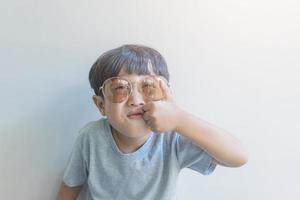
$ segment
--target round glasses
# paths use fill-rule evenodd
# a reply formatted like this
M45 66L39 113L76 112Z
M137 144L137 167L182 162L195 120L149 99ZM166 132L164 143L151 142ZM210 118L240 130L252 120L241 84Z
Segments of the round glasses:
M112 77L104 81L103 85L99 88L99 94L102 90L103 95L110 101L114 103L120 103L124 101L131 95L133 88L133 87L132 83L127 80L127 79L119 77ZM144 78L137 83L137 86L138 90L143 96L146 100L151 101L156 101L162 99L164 96L163 90L160 85L159 80L163 81L169 86L168 82L167 81L164 77L161 77L149 75Z

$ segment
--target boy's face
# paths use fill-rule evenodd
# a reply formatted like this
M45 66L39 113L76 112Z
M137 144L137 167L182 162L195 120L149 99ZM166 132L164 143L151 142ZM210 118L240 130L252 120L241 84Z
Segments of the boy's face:
M138 88L138 84L146 77L145 75L129 74L122 69L118 76L127 79L132 85L132 90L130 95L123 101L118 103L114 103L110 100L108 100L105 96L104 99L99 96L93 96L94 103L95 103L102 114L107 117L113 129L119 133L131 138L139 138L144 136L150 133L151 131L150 127L146 124L143 118L143 115L138 113L143 113L142 107L150 100L148 98L147 100ZM153 72L152 75L156 75Z

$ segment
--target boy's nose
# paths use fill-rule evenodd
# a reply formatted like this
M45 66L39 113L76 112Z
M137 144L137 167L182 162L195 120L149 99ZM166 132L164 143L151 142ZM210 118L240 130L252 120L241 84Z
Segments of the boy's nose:
M128 105L133 106L138 106L145 105L145 101L142 93L139 92L137 88L136 88L132 90L131 94L128 98Z

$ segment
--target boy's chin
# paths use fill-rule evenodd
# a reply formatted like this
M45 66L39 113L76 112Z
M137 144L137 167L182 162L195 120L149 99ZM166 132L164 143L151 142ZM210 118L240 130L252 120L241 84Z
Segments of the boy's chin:
M139 138L144 137L150 134L151 132L151 131L150 127L149 127L145 125L146 126L131 127L124 132L124 135L125 133L128 137L135 138Z
M128 122L128 128L132 130L130 131L137 132L141 132L145 131L147 132L151 132L151 130L149 126L148 126L144 120L135 120L137 121L132 121Z
M143 137L150 134L151 133L151 129L148 127L144 127L146 128L141 128L128 130L126 135L128 135L130 137L134 138L138 138Z

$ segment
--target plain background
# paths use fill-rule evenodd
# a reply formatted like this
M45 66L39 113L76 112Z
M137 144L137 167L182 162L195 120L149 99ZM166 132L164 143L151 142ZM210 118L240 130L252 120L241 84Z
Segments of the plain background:
M128 43L148 45L160 51L168 63L171 76L171 86L178 104L201 118L229 131L239 139L248 148L250 156L248 164L240 168L217 167L216 172L209 176L203 176L190 170L183 170L179 177L178 188L178 197L182 200L192 200L203 199L210 200L299 199L300 139L299 107L300 97L300 3L296 0L253 0L205 1L189 0L185 1L173 0L83 0L46 1L38 0L10 1L1 1L0 14L1 29L0 34L0 79L1 98L0 125L0 199L13 200L54 200L62 177L63 171L79 129L88 122L99 119L100 115L90 98L93 94L88 82L88 73L91 66L98 56L105 51Z

